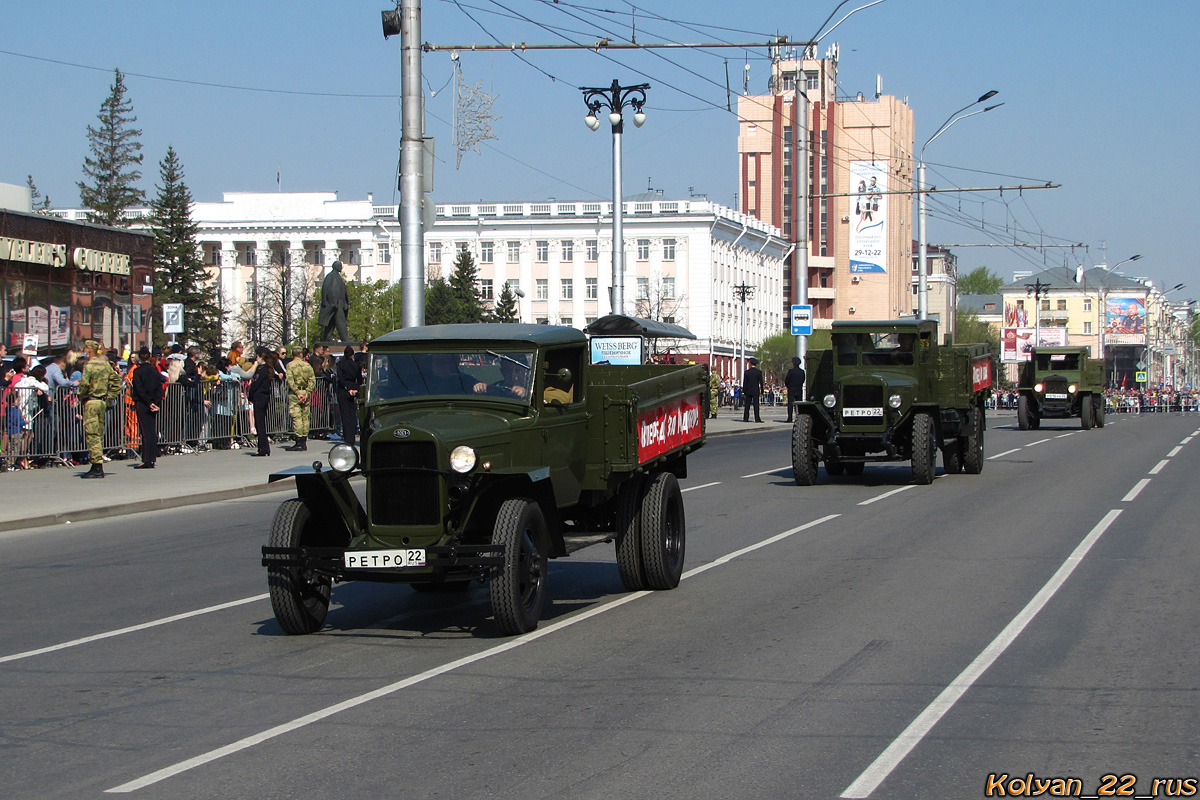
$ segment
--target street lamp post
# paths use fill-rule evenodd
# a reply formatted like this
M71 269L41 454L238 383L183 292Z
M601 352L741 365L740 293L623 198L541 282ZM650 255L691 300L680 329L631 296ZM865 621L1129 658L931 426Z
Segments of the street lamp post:
M588 110L585 122L592 131L598 130L600 124L597 114L602 109L608 109L613 136L613 207L612 312L617 315L624 312L624 257L622 223L622 156L623 110L627 107L634 109L633 123L639 128L645 122L645 115L642 109L646 101L646 92L650 87L648 83L623 88L615 78L611 86L606 88L579 87Z
M742 311L741 316L740 347L741 351L740 358L741 359L740 370L743 374L745 371L745 337L746 315L746 303L749 298L753 297L755 291L755 287L744 283L732 287L735 294L741 303Z
M917 180L918 202L919 296L918 314L921 321L928 318L927 242L926 229L926 166L924 156L925 149L939 136L959 120L995 109L1004 103L986 107L967 114L962 114L966 110L995 96L999 92L990 90L971 103L951 115L922 146L918 166Z
M1041 346L1040 337L1040 310L1041 298L1048 295L1050 284L1043 284L1038 278L1033 284L1025 284L1027 290L1027 294L1034 297L1035 325L1034 348Z

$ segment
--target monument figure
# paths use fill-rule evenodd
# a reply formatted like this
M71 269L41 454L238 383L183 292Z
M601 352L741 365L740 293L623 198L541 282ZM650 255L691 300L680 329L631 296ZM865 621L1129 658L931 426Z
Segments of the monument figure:
M318 323L323 326L321 341L330 341L330 333L336 328L338 335L338 342L348 342L347 315L349 308L349 299L347 287L342 274L342 265L340 260L333 263L330 273L324 278L321 288L321 304L318 317Z

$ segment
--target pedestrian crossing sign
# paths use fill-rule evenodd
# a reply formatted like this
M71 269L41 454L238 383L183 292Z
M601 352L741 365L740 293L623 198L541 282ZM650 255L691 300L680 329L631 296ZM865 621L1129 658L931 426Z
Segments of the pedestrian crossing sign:
M1144 371L1139 371L1135 373L1135 382L1140 383L1147 383L1147 373Z

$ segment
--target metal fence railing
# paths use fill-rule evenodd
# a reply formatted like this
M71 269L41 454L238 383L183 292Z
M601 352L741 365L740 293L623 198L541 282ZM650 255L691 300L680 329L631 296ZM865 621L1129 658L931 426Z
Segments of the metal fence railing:
M87 460L81 405L74 387L63 387L47 392L31 387L0 389L0 464L8 466L27 461L49 464L83 463ZM246 392L248 381L204 381L200 387L191 389L177 382L164 385L164 399L157 418L159 453L194 452L209 447L224 449L246 445L258 433L254 428L253 416ZM127 381L120 399L111 402L107 411L103 448L106 455L134 455L142 443L129 385ZM333 378L319 377L310 405L310 434L322 434L341 430ZM292 428L285 385L275 386L268 408L266 436L275 437L291 436Z

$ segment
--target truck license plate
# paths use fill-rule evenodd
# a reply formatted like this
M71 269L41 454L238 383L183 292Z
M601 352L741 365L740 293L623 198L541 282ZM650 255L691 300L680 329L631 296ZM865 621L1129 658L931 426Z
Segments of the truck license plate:
M1046 399L1061 400L1068 399L1068 394L1064 393L1048 393L1045 395Z
M344 564L346 568L359 569L378 569L408 567L421 567L426 566L425 549L401 549L383 550L348 551L344 552Z
M883 417L883 410L880 406L879 408L844 408L842 413L844 417Z

